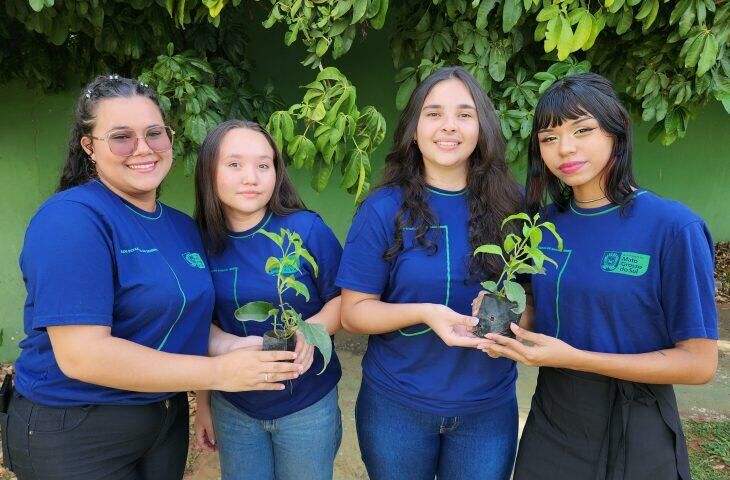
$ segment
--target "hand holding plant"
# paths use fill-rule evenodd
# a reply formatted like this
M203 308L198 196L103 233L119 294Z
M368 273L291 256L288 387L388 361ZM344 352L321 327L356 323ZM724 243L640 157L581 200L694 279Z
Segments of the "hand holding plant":
M516 280L518 274L545 274L544 263L548 261L557 267L557 263L542 252L539 247L543 239L543 230L547 230L556 238L558 251L563 249L563 241L557 232L553 223L549 222L539 223L540 216L536 213L532 218L523 212L507 217L501 224L502 229L511 221L523 220L522 235L510 233L506 236L502 247L495 244L486 244L475 249L473 255L480 254L499 255L504 263L503 271L497 281L487 280L480 285L489 293L477 298L475 305L480 322L474 330L474 335L483 336L490 332L508 336L514 336L509 327L510 323L517 323L526 306L526 296L524 288Z
M320 324L306 322L290 303L284 301L284 293L290 290L309 301L310 295L307 286L295 279L294 273L301 272L302 259L312 266L314 276L318 276L318 265L309 252L304 248L301 237L298 233L282 228L279 234L260 229L257 233L265 235L277 245L281 251L281 257L272 256L267 259L264 268L267 273L276 276L278 307L267 301L256 301L248 303L236 310L235 315L239 321L248 321L265 322L272 318L272 330L264 334L264 350L276 348L267 348L270 342L274 343L276 339L283 340L293 348L295 335L300 334L308 345L297 346L297 354L305 353L309 345L318 348L323 355L324 363L321 373L325 370L330 360L332 352L332 343L326 328ZM307 360L298 358L307 369L312 364L304 365Z

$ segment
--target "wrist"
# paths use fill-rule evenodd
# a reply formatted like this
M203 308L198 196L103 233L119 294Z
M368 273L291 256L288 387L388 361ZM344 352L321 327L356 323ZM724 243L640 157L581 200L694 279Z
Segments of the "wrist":
M444 305L438 304L428 303L420 304L420 308L419 317L420 323L425 324L432 328L432 323L434 319L438 314L439 310Z
M206 369L205 382L201 390L222 390L221 387L226 377L224 370L225 370L225 363L220 355L215 357L206 357Z

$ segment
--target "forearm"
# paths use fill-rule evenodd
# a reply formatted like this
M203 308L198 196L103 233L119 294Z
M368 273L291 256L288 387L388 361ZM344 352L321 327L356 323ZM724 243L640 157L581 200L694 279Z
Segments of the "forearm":
M609 354L576 350L576 359L567 367L576 370L596 373L628 381L655 384L703 384L709 382L714 375L717 364L717 355L715 349L714 362L712 353L697 351L678 346L673 348L638 354Z
M306 320L309 323L317 323L323 325L329 334L333 335L339 331L342 327L341 316L341 297L337 296L328 301L319 312Z
M352 333L361 334L379 334L391 332L421 323L426 323L428 318L435 313L440 305L423 303L403 304L393 304L374 299L365 299L344 307L342 311L342 322L345 329Z
M208 410L210 409L211 390L198 390L194 393L196 393L196 407L197 411L201 411L201 409Z
M132 391L147 392L162 392L185 391L200 389L215 389L218 375L217 362L212 358L163 352L134 343L130 341L107 335L99 335L94 338L92 342L78 341L73 338L66 339L65 354L59 364L64 374L72 378L97 385Z

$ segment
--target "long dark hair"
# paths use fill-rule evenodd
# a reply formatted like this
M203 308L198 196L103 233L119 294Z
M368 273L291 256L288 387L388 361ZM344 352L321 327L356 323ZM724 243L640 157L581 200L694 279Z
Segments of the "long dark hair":
M278 215L287 215L306 208L287 173L283 157L270 134L258 123L234 119L223 122L212 130L206 137L200 149L195 171L195 220L199 227L209 253L214 254L220 253L225 247L228 232L224 210L217 193L216 183L219 147L228 131L239 128L251 130L264 136L274 152L273 162L276 175L274 190L268 205L269 210Z
M160 110L161 115L164 116L156 95L148 86L136 80L115 75L98 76L83 89L76 104L74 125L69 143L67 156L56 191L59 192L85 183L95 177L95 169L91 159L82 148L81 143L82 138L91 134L95 124L96 116L96 107L100 101L113 98L127 98L137 96L141 96L151 99Z
M415 239L419 245L436 252L436 244L425 237L430 227L435 225L438 220L427 203L428 193L424 175L424 164L420 149L413 141L424 102L431 89L438 83L450 79L459 79L470 92L475 104L479 126L478 144L469 159L466 192L466 197L469 210L468 235L471 249L485 243L501 243L508 232L500 230L501 221L507 216L519 211L522 204L520 188L509 172L505 159L505 146L498 120L492 103L472 75L462 67L445 67L433 73L418 85L401 115L394 135L393 150L387 155L381 187L399 187L403 195L403 202L395 220L394 244L383 255L384 260L393 261L403 249L403 228L415 227L416 234ZM469 273L476 276L490 276L500 272L503 265L491 255L479 255L469 260Z
M609 80L595 73L581 73L567 76L556 82L546 90L539 100L535 111L530 144L526 184L526 198L529 212L535 213L546 205L548 196L561 212L568 207L572 197L572 189L549 171L541 156L538 134L540 130L557 126L568 120L573 120L589 114L596 119L601 129L613 138L613 150L603 173L605 180L605 194L608 200L624 208L631 202L633 190L638 187L632 172L632 138L630 117Z

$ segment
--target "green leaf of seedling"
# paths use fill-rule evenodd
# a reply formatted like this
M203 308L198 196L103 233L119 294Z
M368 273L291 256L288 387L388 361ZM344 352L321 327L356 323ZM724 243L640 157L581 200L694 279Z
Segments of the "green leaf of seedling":
M268 274L272 274L281 270L281 263L279 259L277 258L272 256L267 259L265 266L265 270Z
M498 289L496 282L492 281L486 281L481 283L482 288L492 293L496 293Z
M307 343L316 347L322 355L324 360L322 369L318 374L318 375L324 372L331 358L332 352L332 341L327 331L323 325L314 323L309 323L300 319L298 322L298 328L302 333Z
M481 253L493 254L497 255L502 256L502 249L498 245L492 244L486 244L480 246L474 250L473 255Z
M552 222L545 222L540 225L541 228L544 228L551 232L555 238L557 242L557 249L562 252L563 248L563 240L561 236L557 232L555 226Z
M540 273L536 267L529 265L520 265L522 266L518 267L515 273L518 274L535 274Z
M536 248L539 246L542 241L542 231L538 228L532 228L529 235L531 247Z
M529 258L531 259L535 267L542 268L546 256L542 251L537 248L529 248L527 250Z
M255 302L250 302L237 309L234 314L236 319L243 322L246 321L265 322L272 314L272 309L275 313L277 311L276 307L271 303L262 301L253 301Z
M544 261L546 261L552 264L557 268L558 268L558 264L551 258L546 255L543 256Z
M317 277L318 275L318 264L310 253L304 248L301 247L297 249L298 254L308 262L309 262L313 269L314 276Z
M305 298L307 302L310 300L310 296L308 288L302 283L296 280L292 276L284 277L284 285L295 290L296 294L301 295Z
M526 304L526 296L524 288L519 283L510 281L504 282L504 287L506 294L507 298L511 301L517 303L517 307L511 310L515 313L519 314L524 312Z
M270 239L280 247L284 246L283 245L283 240L282 236L272 232L263 229L259 229L256 233L262 234L269 238Z
M524 220L524 221L528 222L531 220L529 216L525 213L516 213L518 214L511 215L504 219L501 224L501 228L504 228L505 224L511 221L518 219Z
M511 252L514 248L516 244L517 243L515 239L517 237L513 234L510 234L505 238L503 246L504 248L504 252L507 253Z

